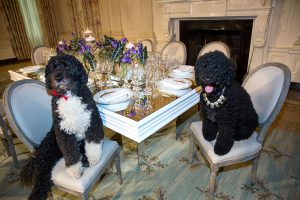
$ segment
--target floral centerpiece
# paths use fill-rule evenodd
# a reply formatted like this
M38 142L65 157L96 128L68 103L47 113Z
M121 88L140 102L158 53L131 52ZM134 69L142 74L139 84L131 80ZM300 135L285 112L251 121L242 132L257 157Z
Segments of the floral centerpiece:
M78 37L76 34L72 33L73 40L72 38L69 44L64 40L60 41L57 49L57 53L64 53L68 54L73 55L79 59L84 65L87 71L94 71L96 66L95 62L100 62L104 60L108 60L113 62L121 66L123 65L137 63L135 64L145 65L148 56L147 53L147 47L143 47L143 45L139 42L136 46L125 38L120 39L122 40L117 40L113 38L108 36L104 36L104 40L101 42L95 42L95 44L90 44L83 38Z
M120 39L122 40L117 40L113 38L108 36L104 36L104 42L102 43L97 43L101 50L100 52L100 56L103 55L109 56L113 62L120 64L125 63L130 64L135 62L144 65L146 62L148 56L147 53L147 47L142 47L144 46L140 43L139 42L136 46L132 43L130 42L125 38Z
M104 42L100 43L97 44L100 50L98 56L99 58L110 59L116 64L115 74L121 79L126 79L126 74L131 74L132 70L133 67L140 66L144 66L148 57L147 51L147 47L144 47L140 42L136 45L135 45L127 40L126 38L122 38L121 40L117 40L113 38L108 36L104 36Z

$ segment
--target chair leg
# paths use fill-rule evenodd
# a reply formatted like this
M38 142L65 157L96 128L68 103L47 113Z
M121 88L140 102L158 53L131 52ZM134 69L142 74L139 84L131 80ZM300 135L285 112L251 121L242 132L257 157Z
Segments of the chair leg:
M214 196L214 192L216 183L216 177L219 170L219 168L217 167L212 166L211 168L210 181L209 186L209 190L208 199L211 200L212 200Z
M120 156L119 151L115 157L115 165L117 173L117 175L119 178L119 183L122 184L123 182L121 169L120 160Z
M190 163L193 163L195 159L195 153L196 155L195 150L196 148L193 135L192 134L191 132L190 137L190 144L189 151L190 159Z
M257 170L258 166L259 156L258 156L253 160L252 167L251 177L250 184L253 186L257 181Z
M14 163L15 166L18 170L19 168L19 166L14 145L13 142L12 134L11 134L9 129L5 123L5 121L3 119L1 115L0 116L0 124L5 140L6 140L9 154L12 156Z
M19 164L17 158L16 152L13 142L13 140L10 134L9 138L10 137L8 141L8 146L9 152L13 159L14 164L16 169L19 169Z
M86 192L82 194L81 198L84 200L88 200L89 198L88 192Z
M48 199L50 200L54 200L53 193L52 189L48 194Z

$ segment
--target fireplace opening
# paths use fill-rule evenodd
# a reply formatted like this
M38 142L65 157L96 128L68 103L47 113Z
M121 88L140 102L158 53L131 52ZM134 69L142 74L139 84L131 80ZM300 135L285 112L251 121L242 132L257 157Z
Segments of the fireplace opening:
M251 39L252 28L253 24L253 20L249 19L242 19L238 20L179 20L179 30L180 34L179 39L186 45L187 51L187 65L194 65L197 59L198 54L201 49L208 43L216 41L220 41L228 45L230 51L231 59L236 65L236 80L241 83L245 74L247 73L249 52Z

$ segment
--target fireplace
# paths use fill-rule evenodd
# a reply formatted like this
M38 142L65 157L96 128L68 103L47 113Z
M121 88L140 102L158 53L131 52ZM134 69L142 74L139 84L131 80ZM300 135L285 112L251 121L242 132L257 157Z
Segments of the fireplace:
M222 35L218 36L221 39L215 38L227 44L231 49L233 56L236 60L238 67L238 81L240 82L247 69L250 71L262 64L268 62L268 50L271 41L270 34L272 33L271 26L274 15L273 9L275 5L273 0L188 0L154 0L151 2L158 2L154 4L154 18L153 25L155 33L154 38L155 48L159 50L171 40L182 40L180 36L182 29L180 31L180 22L195 20L195 23L209 21L207 26L216 21L225 20L224 30L228 26L233 26L237 23L231 23L234 21L238 22L241 21L242 25L248 21L251 25L247 25L246 28L249 32L245 33L235 27L227 37ZM195 51L200 50L201 46L211 41L211 37L223 32L221 25L221 30L208 30L209 34L205 34L205 39L201 39L205 42L194 48ZM247 45L247 50L243 53L232 47L232 43L238 44L238 41L244 43L244 34L248 35L247 37L248 42L242 45ZM195 53L189 57L188 64L195 64L195 58L197 53ZM236 39L235 34L240 33L242 38ZM244 46L238 46L239 50L244 50ZM224 41L225 37L229 42ZM194 61L190 59L194 56ZM246 63L245 60L249 57Z
M245 74L248 68L248 60L251 40L251 36L253 23L253 19L225 20L216 20L179 20L179 40L185 44L187 48L187 65L194 65L196 61L199 51L208 43L216 41L220 41L228 45L229 49L230 49L231 59L236 65L236 80L241 83Z

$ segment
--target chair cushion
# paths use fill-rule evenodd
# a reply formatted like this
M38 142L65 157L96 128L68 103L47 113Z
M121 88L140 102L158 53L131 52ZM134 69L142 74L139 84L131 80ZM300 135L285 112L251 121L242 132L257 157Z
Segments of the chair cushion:
M102 149L103 154L99 162L94 166L86 168L80 178L76 179L73 178L66 173L65 162L63 158L59 160L55 166L52 171L52 177L53 183L57 186L61 186L63 187L77 192L84 193L85 191L90 185L97 176L98 174L103 168L118 148L118 146L117 142L105 139L103 143L103 151Z
M200 121L191 123L190 128L203 148L206 152L210 159L214 164L218 164L219 163L237 159L252 155L260 151L262 147L262 145L256 141L257 133L255 132L253 133L251 137L246 140L239 141L235 141L233 146L229 153L226 154L222 156L220 156L214 153L214 145L216 140L210 142L204 139L202 132L202 123L203 122Z

